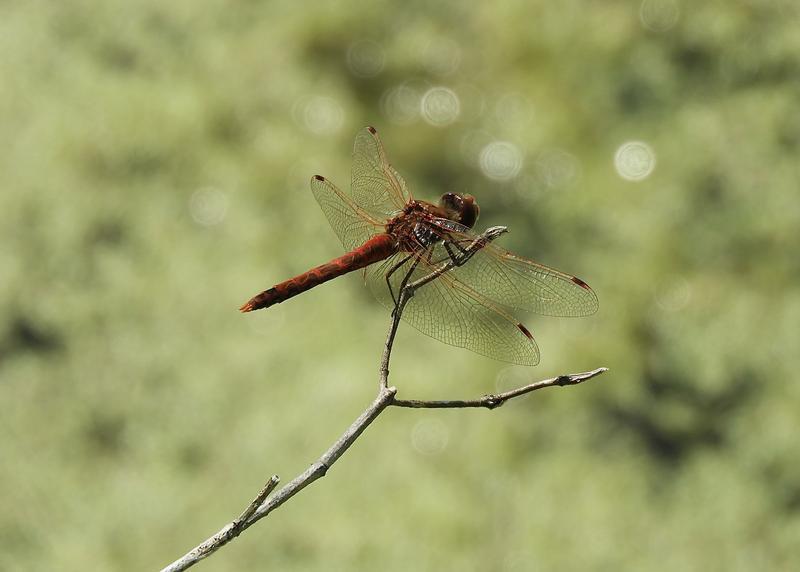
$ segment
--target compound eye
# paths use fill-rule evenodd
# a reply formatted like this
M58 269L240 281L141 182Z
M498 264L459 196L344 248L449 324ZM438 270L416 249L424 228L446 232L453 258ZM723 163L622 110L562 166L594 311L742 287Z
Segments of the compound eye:
M460 222L467 227L472 228L478 219L480 212L479 206L475 203L474 198L470 195L466 195L462 197L462 203L460 211Z
M450 192L442 195L440 199L440 206L457 212L461 210L463 202L460 196L455 193Z

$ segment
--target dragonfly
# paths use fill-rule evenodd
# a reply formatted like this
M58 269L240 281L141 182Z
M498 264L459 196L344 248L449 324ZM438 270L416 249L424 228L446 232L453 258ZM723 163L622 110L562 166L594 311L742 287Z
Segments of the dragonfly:
M261 292L241 306L240 312L249 312L278 304L339 276L361 269L368 288L384 306L395 312L402 289L439 271L439 275L416 290L403 309L401 318L422 333L450 345L460 347L497 360L522 365L537 365L541 354L531 332L514 314L520 310L550 316L571 317L592 315L598 308L598 297L583 280L517 255L489 242L476 250L470 248L478 237L472 230L481 210L472 195L446 191L436 204L413 198L403 178L390 164L375 128L367 127L358 133L354 145L350 192L344 192L323 176L315 175L311 180L312 193L346 251L343 255ZM442 273L443 265L452 266Z

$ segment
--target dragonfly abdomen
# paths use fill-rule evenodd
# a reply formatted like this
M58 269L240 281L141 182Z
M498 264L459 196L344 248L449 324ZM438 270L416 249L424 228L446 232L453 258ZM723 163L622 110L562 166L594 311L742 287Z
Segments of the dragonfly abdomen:
M266 290L257 295L240 307L240 311L246 312L269 307L284 301L332 279L345 274L362 268L391 256L397 249L397 240L389 234L383 233L371 238L361 246L327 263L311 269L293 278L289 279Z

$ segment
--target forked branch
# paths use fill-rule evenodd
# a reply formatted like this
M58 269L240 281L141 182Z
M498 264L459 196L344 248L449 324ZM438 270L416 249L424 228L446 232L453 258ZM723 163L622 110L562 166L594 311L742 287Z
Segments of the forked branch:
M401 291L392 319L381 361L379 389L375 399L325 453L310 465L308 469L288 483L276 493L272 494L279 481L277 474L271 477L255 498L239 516L213 535L180 558L164 568L160 572L178 572L187 569L215 552L259 520L265 517L313 482L324 476L331 467L358 438L367 427L390 405L411 408L459 408L482 407L493 409L512 399L546 387L576 385L603 373L608 368L600 368L587 372L565 375L540 381L499 394L485 396L472 400L447 400L443 401L399 400L395 398L396 388L388 386L389 363L395 337L404 308L416 290L455 267L467 263L473 254L506 231L506 227L492 227L480 235L455 258L421 279L406 285Z

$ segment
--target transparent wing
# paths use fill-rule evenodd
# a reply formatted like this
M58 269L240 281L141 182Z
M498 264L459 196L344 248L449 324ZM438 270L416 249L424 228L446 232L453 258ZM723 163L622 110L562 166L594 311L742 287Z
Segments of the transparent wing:
M595 293L585 282L578 278L516 255L491 243L475 253L467 263L450 271L450 278L474 290L481 295L507 307L534 312L541 315L565 317L589 316L598 310L598 301ZM476 237L465 227L454 231L452 221L444 221L448 229L448 239L464 247L470 244ZM451 246L454 253L459 251Z
M412 198L403 179L395 169L389 164L376 130L372 127L367 127L359 132L354 143L351 186L351 194L353 202L376 220L384 221L401 211Z
M349 251L361 245L371 237L384 231L383 225L380 221L376 220L356 205L352 198L344 193L328 180L316 174L311 180L311 186L312 192L328 221L340 240L345 249Z
M539 350L530 332L501 305L497 304L461 282L453 279L445 273L419 289L405 307L402 319L423 333L450 345L461 347L498 360L523 365L536 365L539 361ZM440 243L426 251L410 254L406 252L398 253L386 261L368 268L365 275L367 283L374 295L389 309L395 307L391 292L397 296L415 260L419 261L409 277L412 282L428 275L440 264L445 264L449 257ZM387 285L387 273L396 267L389 277Z

